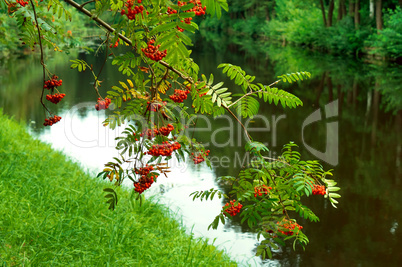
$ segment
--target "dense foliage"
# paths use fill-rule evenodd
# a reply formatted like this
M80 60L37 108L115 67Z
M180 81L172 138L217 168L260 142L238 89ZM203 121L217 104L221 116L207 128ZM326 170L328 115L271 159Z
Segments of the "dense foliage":
M71 7L65 6L66 12L62 14L63 9L59 9L57 14L54 9L40 8L41 16L38 20L44 28L44 36L43 41L45 46L56 51L66 51L70 48L74 48L90 44L93 39L87 38L83 38L97 32L97 28L89 27L92 23L88 22L84 28L82 22L83 16L77 12L73 12ZM3 36L0 40L0 57L8 56L11 53L29 53L31 49L35 49L32 43L35 34L35 30L32 24L26 22L25 16L33 20L34 15L32 11L26 7L24 8L19 8L20 4L12 1L2 0L0 3L0 32ZM64 19L60 19L61 15L65 16L68 13L69 24L65 23ZM26 29L22 35L20 31L23 28Z
M400 57L402 50L402 28L402 17L401 1L392 0L388 1L351 1L340 0L318 1L284 0L248 1L228 0L230 8L229 13L223 15L222 21L210 18L201 23L201 28L207 29L205 36L210 35L210 31L223 31L240 36L240 43L244 42L244 38L261 39L263 45L267 40L276 41L284 44L288 43L322 50L331 53L355 55L359 53L374 54L381 57L396 58Z
M294 143L285 144L282 154L277 158L268 157L268 148L261 142L254 140L239 118L252 118L258 114L260 102L281 105L285 108L295 108L302 105L302 101L296 96L276 87L279 83L291 83L311 78L310 72L299 72L280 75L277 80L268 85L254 82L256 77L246 73L241 67L224 62L218 66L234 83L237 88L225 88L223 82L216 82L213 75L199 74L199 66L190 58L192 41L190 37L198 28L195 17L203 17L206 13L219 18L228 7L225 0L191 0L187 2L164 0L106 0L79 4L71 0L66 0L63 4L56 0L38 2L21 0L17 3L7 2L8 7L16 8L8 12L17 22L23 41L32 49L36 48L40 51L43 73L42 104L45 111L44 126L51 126L63 119L52 112L52 107L61 101L65 94L58 91L63 87L62 73L53 73L47 67L43 56L47 46L58 51L59 44L69 44L64 35L60 35L54 30L67 21L73 20L78 12L97 23L104 32L98 36L98 49L106 50L104 63L112 56L112 63L126 77L104 95L101 80L103 65L97 66L82 59L71 59L71 68L81 72L88 71L94 78L93 86L98 96L95 110L114 109L105 121L104 126L125 128L118 140L119 157L105 164L105 169L97 176L109 180L117 187L127 180L133 183L133 195L141 200L141 194L155 183L160 175L168 176L170 159L174 156L177 160L210 165L208 157L211 152L192 137L184 134L187 127L195 127L198 113L216 117L226 114L234 118L243 129L246 140L245 150L253 159L235 177L225 176L219 179L228 181L232 188L228 195L215 188L193 192L193 198L210 199L216 196L225 199L226 203L211 225L214 229L227 218L232 218L238 214L263 239L257 249L257 255L272 257L272 252L289 239L304 246L309 241L294 217L300 217L315 222L319 220L312 210L303 204L304 198L314 195L324 195L334 207L340 195L336 193L340 188L330 179L331 171L325 171L318 161L306 161L301 159ZM118 201L118 195L113 187L105 189L109 209L115 209ZM114 53L119 45L129 46L123 54ZM57 23L46 19L50 13L55 14ZM231 94L235 90L241 94Z

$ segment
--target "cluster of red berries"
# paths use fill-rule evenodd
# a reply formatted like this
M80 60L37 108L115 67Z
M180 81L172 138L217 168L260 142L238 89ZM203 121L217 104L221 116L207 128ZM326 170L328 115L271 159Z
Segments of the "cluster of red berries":
M159 134L159 129L155 128L156 129L148 129L141 133L140 132L140 137L143 137L144 135L148 137L148 139L152 139L154 137Z
M186 23L187 24L191 24L192 17L188 17L190 18L185 18L184 21L180 21ZM185 29L183 29L178 26L177 25L177 29L181 32L185 31L183 30Z
M223 207L223 208L229 215L234 216L238 213L239 213L241 209L244 206L240 203L236 203L238 204L235 206L236 202L237 201L233 200L229 202L231 203L226 203ZM225 212L224 215L226 216Z
M312 191L313 195L325 195L326 193L326 191L325 186L314 184L314 187Z
M203 153L198 154L200 155L194 156L194 153L191 153L191 156L193 161L195 165L200 163L204 161L205 161L205 157L207 157L209 155L210 151L211 150L207 150Z
M190 3L194 4L194 7L186 11L187 12L194 12L196 16L200 16L205 15L206 6L202 7L202 4L200 0L191 0L187 3L191 4ZM178 1L178 6L180 7L188 4L186 3L188 2L184 2Z
M53 74L52 79L45 81L44 88L47 89L54 89L54 88L62 85L62 80L57 80L58 78L58 76L54 75Z
M44 124L42 125L47 126L51 126L56 123L60 121L61 119L61 117L56 115L53 116L55 117L50 117L46 119L45 120Z
M197 0L191 0L188 2L184 2L178 1L178 6L181 7L191 3L194 4L194 7L184 12L194 12L196 16L201 16L205 14L206 6L202 7L201 1ZM180 21L187 24L191 24L192 17L188 17L190 18L185 18L184 21ZM169 8L168 8L168 14L173 14L178 12ZM177 26L177 29L181 32L183 32L185 30Z
M126 4L125 5L127 8L127 10L123 9L121 11L121 15L126 15L129 20L134 20L136 15L139 13L142 13L144 9L145 8L141 5L134 6L135 2L136 2L139 4L141 4L142 0L128 0Z
M110 48L114 48L118 47L119 43L119 38L114 44L110 44L109 46Z
M154 156L171 156L173 152L174 151L181 148L181 145L177 142L175 142L171 144L167 141L166 141L161 144L159 144L153 145L149 151L144 153L146 154Z
M164 135L162 136L167 136L171 133L170 132L174 130L174 126L171 124L166 125L168 126L162 126L159 130L159 134Z
M177 10L173 9L169 7L168 6L167 12L169 15L172 14L176 14L177 12Z
M272 191L272 187L269 187L265 185L263 185L261 186L256 187L254 188L255 194L254 192L254 197L261 196L263 195L261 194L263 194L267 195L270 191L271 189Z
M165 105L168 103L165 101L163 102L162 103L162 104L161 103L147 102L148 105L147 110L154 111L154 112L159 111L159 109L163 106L161 105Z
M287 231L281 230L279 229L277 230L283 234L288 235L288 236L293 235L295 228L298 228L299 230L303 229L303 227L296 223L286 219L284 219L280 222L277 222L277 224L281 227L288 229Z
M198 97L201 97L207 94L207 92L201 94L197 94L200 96ZM206 85L201 88L202 89L197 89L197 91L201 91L200 90L205 88L206 86ZM197 82L195 85L197 86Z
M18 0L15 2L19 4L23 7L25 6L30 2L22 0Z
M97 102L99 102L95 105L95 109L99 111L100 110L104 109L108 109L109 106L111 102L111 99L107 98L106 97L103 101L101 98L98 98Z
M46 95L46 99L51 102L55 104L59 103L61 100L62 99L64 98L65 94L63 93L55 93L57 94L50 95Z
M154 46L155 40L151 40L146 44L148 45L147 48L141 48L142 52L144 53L146 57L150 58L151 60L158 61L162 60L167 54L167 50L165 50L162 52L158 50L160 46L161 45Z
M149 176L151 177L141 178L140 178L138 182L135 182L133 183L135 188L133 189L140 194L149 188L153 184L154 180L153 176Z
M145 135L146 136L150 139L151 139L157 135L169 136L170 132L174 130L174 126L171 124L166 125L168 126L162 126L162 127L158 129L156 128L152 129L148 129L139 135L142 137Z
M185 90L175 89L174 92L174 94L169 96L170 99L177 103L181 103L182 102L186 99L187 99L187 95L191 92L189 90Z
M141 168L135 170L135 173L140 175L141 176L138 182L134 182L135 191L141 194L144 191L150 187L154 181L159 175L155 173L154 174L150 173L150 172L154 170L153 166L151 166L147 164L145 167Z

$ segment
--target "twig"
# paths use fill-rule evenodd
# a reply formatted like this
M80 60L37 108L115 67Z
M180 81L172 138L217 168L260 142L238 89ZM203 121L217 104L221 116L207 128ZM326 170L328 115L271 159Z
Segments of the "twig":
M46 68L44 62L44 56L42 42L42 37L39 24L37 19L37 15L36 11L35 6L32 0L30 0L31 5L32 5L35 21L38 31L38 35L40 48L41 62L41 64L43 68L43 81L42 90L41 94L40 101L42 105L45 109L47 111L51 114L52 114L43 102L43 98L45 87L44 89L45 78Z
M98 96L103 99L99 92L97 84L98 84L99 77L106 63L108 55L108 42L106 42L106 44L105 59L101 67L97 76L95 77L94 88ZM109 40L109 34L111 33L107 33L107 40Z
M265 166L264 164L263 167L266 171L267 172L269 177L270 177L270 179L275 187L275 191L277 191L278 193L279 201L288 220L290 220L290 218L288 214L285 206L281 197L277 188L277 185L274 178L271 175L269 171Z
M259 93L264 91L264 89L261 89L261 90L250 92L242 96L234 102L228 106L228 108L232 107L234 105L238 102L245 97L249 96L250 95ZM278 80L274 82L267 86L268 87L270 87L280 82L282 80Z
M80 5L80 7L83 7L88 4L96 1L97 0L92 0L88 1Z
M245 132L247 137L249 141L250 143L251 141L251 137L247 130L240 120L237 117L229 108L229 107L222 106L229 112L229 113L242 127Z

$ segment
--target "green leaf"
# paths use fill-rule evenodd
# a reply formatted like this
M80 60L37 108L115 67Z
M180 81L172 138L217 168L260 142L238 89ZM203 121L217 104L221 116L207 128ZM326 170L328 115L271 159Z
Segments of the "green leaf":
M152 36L160 32L166 32L170 30L171 30L177 26L177 23L175 22L168 22L170 23L161 24L157 26L153 29L150 31L149 36Z

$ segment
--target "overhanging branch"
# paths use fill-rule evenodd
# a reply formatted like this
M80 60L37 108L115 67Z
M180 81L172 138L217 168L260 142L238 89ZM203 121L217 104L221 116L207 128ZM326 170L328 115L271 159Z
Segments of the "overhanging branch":
M115 33L116 30L113 28L107 23L101 19L92 14L89 10L85 9L83 6L72 0L64 0L66 3L72 6L82 13L89 17L96 22L101 26L111 33ZM178 70L171 66L166 62L161 60L162 61L158 61L159 63L171 71L175 73L181 77L182 79L194 84L194 82L192 78L188 76L187 76ZM230 107L225 107L225 108L229 113L242 127L245 132L247 137L250 142L252 140L251 139L250 135L245 127L239 120L235 114L228 108ZM127 44L131 46L133 46L133 45L132 41L125 36L124 37L121 33L117 33L120 39L121 39Z
M64 0L66 3L72 6L82 13L89 17L96 22L101 26L111 33L115 33L116 30L113 28L107 23L101 19L92 14L89 10L85 9L83 6L72 0ZM183 79L191 83L195 83L194 82L191 77L189 77L183 74L183 73L169 65L167 62L160 60L162 61L158 61L159 63L170 70L178 75ZM125 36L120 33L117 33L120 39L121 39L127 44L131 46L133 46L133 45L132 41Z

